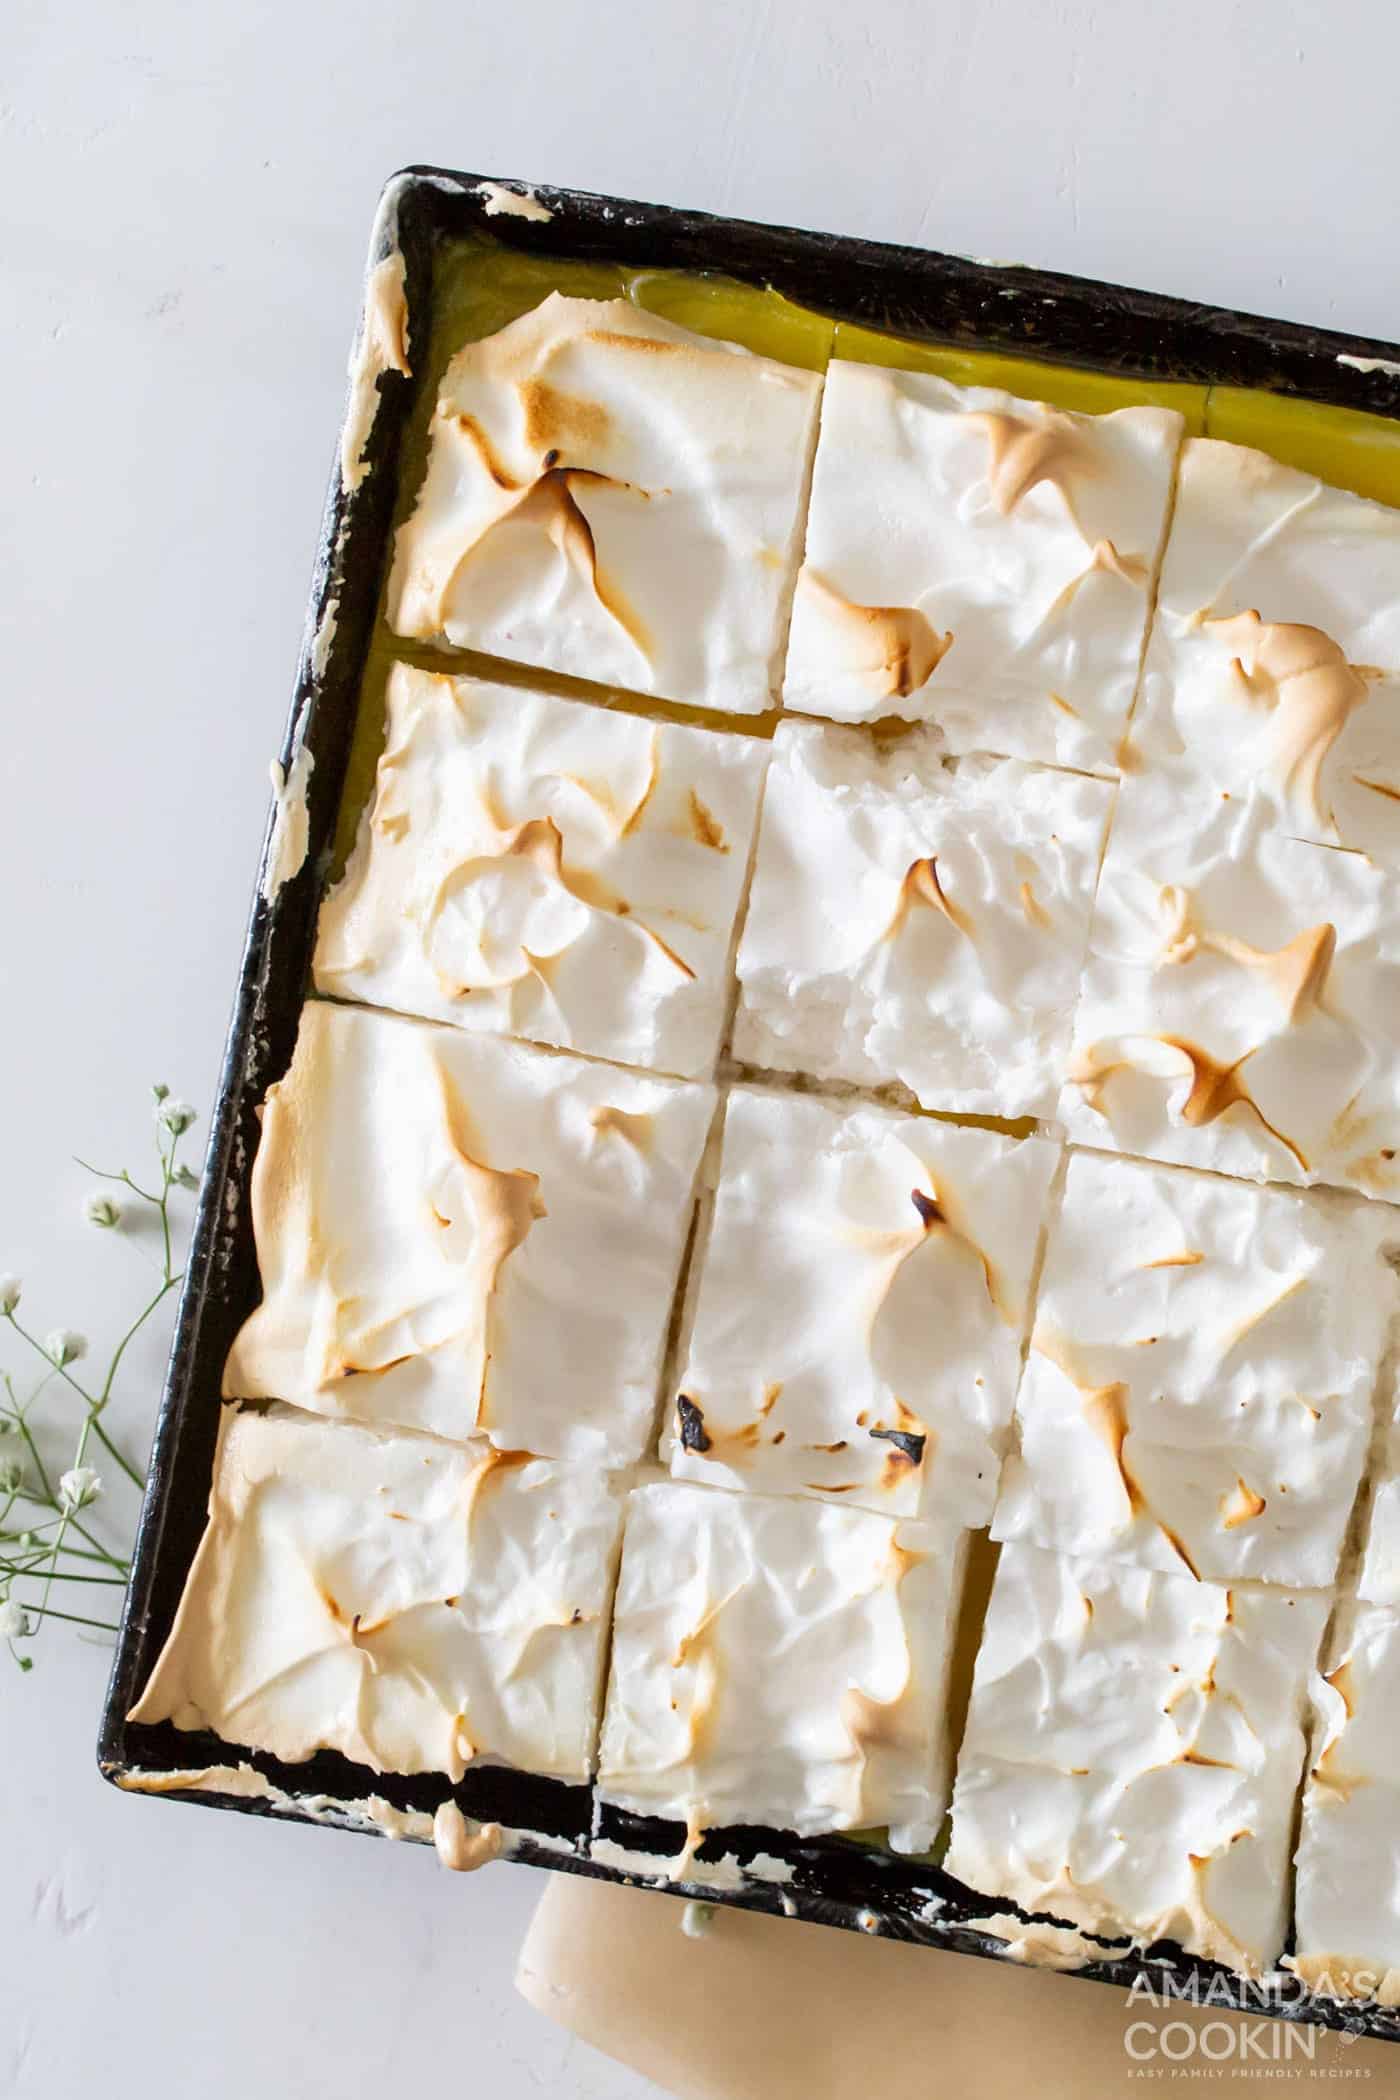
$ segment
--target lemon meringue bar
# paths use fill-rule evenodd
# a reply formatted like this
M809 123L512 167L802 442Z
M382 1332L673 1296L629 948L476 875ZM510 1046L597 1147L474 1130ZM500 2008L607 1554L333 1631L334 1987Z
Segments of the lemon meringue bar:
M322 1414L405 1426L463 1439L479 1431L500 1447L617 1466L639 1458L652 1437L663 1343L691 1212L693 1183L713 1108L714 1091L419 1022L314 1001L305 1008L291 1069L268 1093L252 1183L253 1224L264 1299L237 1335L225 1371L226 1396L283 1399Z
M1341 1608L1326 1659L1326 1675L1314 1681L1315 1720L1311 1771L1304 1795L1296 1881L1296 1951L1291 1964L1311 1987L1330 1997L1373 1999L1385 2005L1400 2005L1400 1761L1400 1615L1393 1610L1347 1604Z
M736 1088L728 1099L718 1187L698 1266L695 1312L663 1449L676 1476L784 1494L840 1496L860 1505L977 1525L990 1513L1015 1392L1035 1259L1058 1147L866 1106L843 1106L793 1094Z
M764 743L636 717L472 679L437 676L400 663L388 678L385 751L351 864L322 909L314 967L317 988L337 996L686 1075L713 1068L728 998L728 964L767 754Z
M377 1771L445 1773L455 1780L475 1761L507 1763L538 1774L580 1782L590 1776L623 1499L611 1474L498 1450L483 1439L461 1446L419 1436L387 1435L278 1408L225 1412L206 1529L169 1640L132 1719L204 1730L296 1763L329 1748Z
M1288 1859L1304 1746L1304 1690L1327 1618L1326 1598L1234 1589L1152 1571L1010 1545L1002 1551L983 1634L954 1791L948 1871L972 1887L1102 1935L1176 1939L1187 1951L1255 1976L1268 1969L1282 1948L1288 1921Z
M900 1081L927 1106L1010 1117L1053 1114L1061 1080L1113 788L1107 783L1017 761L976 758L945 762L933 733L922 729L883 749L858 730L781 725L766 788L753 887L738 962L741 991L734 1041L736 1056L753 1065L869 1084Z
M855 722L893 715L936 721L950 748L1054 760L1086 770L1110 768L1134 696L1182 421L1173 410L1136 406L1097 416L1070 413L985 387L960 388L934 375L836 360L827 372L803 565L795 596L784 696L787 707Z
M930 1845L947 1799L944 1685L963 1556L957 1538L862 1510L672 1484L637 1487L630 1496L616 1600L610 1677L599 1762L600 1800L639 1814L686 1824L690 1850L704 1831L723 1825L762 1824L803 1834L888 1825L899 1850Z
M1172 531L1162 566L1158 609L1132 739L1132 761L1169 781L1184 810L1206 825L1223 794L1256 802L1279 828L1293 836L1360 849L1393 867L1400 866L1400 512L1333 488L1248 448L1211 440L1190 440L1183 449Z
M1253 1188L1240 1182L1081 1154L1071 1157L1060 1214L1052 1227L1016 1416L1018 1448L1008 1460L993 1535L1225 1580L1250 1577L1303 1588L1332 1583L1368 1451L1376 1390L1400 1291L1385 1254L1400 1240L1400 1215L1382 1207Z
M398 533L389 597L390 624L402 636L476 650L633 690L733 713L765 711L772 701L796 566L821 377L688 331L622 300L596 301L554 295L488 339L465 345L446 370L432 419L428 470L414 512Z
M1164 777L1125 781L1118 799L1093 917L1061 1116L1071 1136L1083 1143L1253 1178L1350 1186L1373 1196L1400 1197L1400 1062L1396 988L1400 981L1400 881L1359 853L1339 851L1286 837L1253 802L1218 796L1205 822L1175 796Z

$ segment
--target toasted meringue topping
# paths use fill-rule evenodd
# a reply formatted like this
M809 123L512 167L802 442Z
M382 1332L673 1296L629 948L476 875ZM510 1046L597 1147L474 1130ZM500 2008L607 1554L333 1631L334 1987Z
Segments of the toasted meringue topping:
M794 605L784 696L789 707L859 722L894 713L937 724L952 751L989 750L1107 770L1132 700L1181 423L1168 411L1142 408L1095 416L1071 415L985 388L959 389L934 376L835 360L828 368L803 568Z
M728 958L766 759L763 745L466 679L448 679L398 664L389 677L385 751L374 797L344 879L322 909L314 969L319 989L481 1031L510 1033L630 1063L694 1074L711 1069L725 1016Z
M461 1438L481 1428L505 1451L552 1446L555 1454L625 1463L640 1456L650 1433L660 1358L713 1096L709 1088L689 1087L385 1016L313 1003L306 1008L291 1070L269 1093L253 1180L254 1228L265 1298L237 1336L224 1375L229 1396L287 1398L318 1413L396 1424ZM647 1143L603 1140L614 1117L647 1129Z
M798 554L801 511L821 384L817 376L697 335L622 301L585 301L554 295L495 335L462 348L447 372L434 415L428 473L412 518L400 529L390 590L391 622L399 634L462 646L733 713L766 709Z
M1400 1172L1383 1156L1400 1148L1400 1070L1391 985L1400 957L1400 896L1392 879L1364 858L1285 838L1256 801L1218 800L1207 824L1162 774L1146 774L1123 783L1099 886L1061 1113L1072 1135L1092 1145L1257 1177L1358 1186L1371 1194L1400 1194Z
M1211 440L1192 440L1183 449L1175 510L1133 739L1136 762L1168 783L1181 806L1206 827L1221 793L1256 805L1265 819L1295 837L1361 849L1379 861L1400 866L1400 808L1367 782L1400 789L1400 513L1337 490L1249 450Z
M623 1511L613 1476L520 1455L515 1465L492 1465L490 1447L382 1434L275 1406L265 1413L227 1413L223 1422L206 1530L170 1638L132 1718L142 1722L169 1721L296 1762L329 1748L377 1771L461 1773L480 1758L575 1782L589 1775L596 1736L608 1603Z
M1016 1141L872 1108L844 1109L799 1096L738 1088L730 1095L713 1217L695 1270L693 1323L674 1413L662 1443L674 1474L694 1480L786 1494L839 1495L858 1505L978 1524L990 1511L1016 1381L1032 1271L1057 1150L1041 1140Z
M1372 1400L1400 1290L1385 1257L1400 1241L1400 1220L1380 1209L1077 1153L1071 1158L1061 1211L1050 1233L1028 1359L1017 1402L1018 1450L1008 1459L993 1534L1073 1553L1100 1553L1155 1568L1320 1588L1333 1581L1369 1442Z
M1009 1546L1002 1552L980 1649L954 1795L948 1871L978 1889L1095 1933L1179 1941L1188 1951L1256 1977L1268 1969L1283 1945L1287 1924L1288 1848L1304 1744L1300 1718L1303 1690L1328 1613L1323 1597L1234 1592L1192 1579Z
M1337 1998L1358 1997L1392 2005L1400 2000L1400 1787L1396 1775L1395 1746L1400 1727L1400 1613L1372 1606L1343 1604L1332 1638L1326 1676L1313 1678L1312 1770L1304 1796L1301 1835L1297 1854L1296 1955L1292 1965L1316 1990Z
M860 1510L674 1485L639 1487L629 1500L598 1786L604 1802L687 1825L686 1861L707 1830L737 1823L763 1823L805 1834L888 1823L895 1845L918 1850L932 1841L947 1796L943 1687L963 1556L955 1538Z
M363 456L378 406L380 376L391 371L410 376L404 258L396 248L373 267L367 278L362 322L349 368L350 396L342 435L340 480L348 492L358 487L368 469Z
M766 788L753 890L738 959L741 997L735 1032L735 1054L754 1065L876 1084L900 1079L927 1105L1009 1116L1050 1112L1061 1075L1111 793L1108 785L1009 761L968 760L948 769L926 732L907 737L882 752L857 732L785 724L780 728Z

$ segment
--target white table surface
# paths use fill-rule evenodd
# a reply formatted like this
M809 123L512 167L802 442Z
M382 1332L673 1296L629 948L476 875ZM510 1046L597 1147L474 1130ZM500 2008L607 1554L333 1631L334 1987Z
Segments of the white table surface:
M1394 338L1400 334L1396 221L1400 13L1386 0L1176 0L1169 6L991 0L757 0L726 10L710 0L547 0L489 8L461 0L326 4L8 0L0 17L0 340L6 497L0 517L0 811L0 1268L22 1271L34 1319L110 1332L132 1295L137 1254L82 1225L75 1148L137 1160L156 1076L208 1108L293 665L370 216L382 177L417 159L1028 261ZM432 2090L633 2100L650 2089L529 2012L511 1993L511 1964L538 1884L519 1869L448 1878L425 1852L120 1798L97 1781L91 1752L108 1656L71 1635L46 1642L30 1679L0 1669L0 2096L231 2100ZM154 1407L155 1351L133 1364L121 1408L139 1441Z

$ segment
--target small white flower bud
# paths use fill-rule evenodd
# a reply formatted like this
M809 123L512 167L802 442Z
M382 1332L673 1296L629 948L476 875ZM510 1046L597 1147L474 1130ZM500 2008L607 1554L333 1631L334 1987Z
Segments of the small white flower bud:
M196 1119L196 1111L188 1104L177 1099L169 1098L161 1101L157 1111L158 1119L174 1137L180 1136L192 1126Z
M101 1479L93 1468L84 1466L69 1470L61 1476L58 1489L59 1509L65 1514L70 1515L94 1502L102 1491Z
M172 1177L173 1183L181 1189L189 1191L196 1191L199 1187L199 1178L188 1166L182 1163L175 1171Z
M19 1304L22 1290L21 1279L11 1274L0 1275L0 1315L10 1315Z
M169 1096L169 1087L162 1083L155 1083L152 1087L153 1098L158 1106Z
M79 1360L87 1354L88 1344L86 1337L74 1330L56 1329L47 1336L44 1344L45 1352L60 1369Z
M12 1458L0 1459L0 1496L10 1497L16 1494L22 1485L23 1471L19 1461Z
M29 1622L26 1614L18 1604L7 1598L0 1602L0 1640L11 1640L22 1637L29 1632Z
M117 1199L106 1191L98 1189L89 1193L84 1202L83 1211L86 1221L98 1228L109 1229L120 1226L123 1219L123 1209Z

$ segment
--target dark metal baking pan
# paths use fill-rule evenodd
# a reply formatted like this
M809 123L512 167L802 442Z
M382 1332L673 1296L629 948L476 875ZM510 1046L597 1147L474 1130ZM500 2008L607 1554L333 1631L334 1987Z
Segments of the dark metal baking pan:
M330 855L389 544L400 454L420 380L385 375L361 485L350 498L333 475L315 564L306 632L282 754L284 769L304 746L314 759L307 796L309 850L298 874L253 904L212 1122L202 1190L157 1429L131 1580L100 1733L99 1762L107 1778L250 1762L282 1792L279 1801L175 1788L176 1796L242 1812L323 1821L318 1802L377 1794L402 1809L433 1809L449 1792L444 1779L373 1776L329 1753L294 1767L168 1726L137 1726L125 1719L167 1636L203 1526L218 1423L222 1361L258 1290L248 1199L258 1101L288 1065L306 984L317 905ZM473 235L542 257L728 276L845 322L951 345L1039 358L1138 380L1225 385L1367 412L1400 422L1400 348L1041 271L544 187L534 191L548 218L486 210L519 184L413 166L385 187L370 262L397 244L404 256L410 316L422 325L438 243ZM983 1954L1006 1951L969 1923L1000 1908L931 1867L840 1838L803 1841L770 1829L710 1833L698 1858L783 1861L788 1880L728 1873L729 1887L685 1886L680 1893ZM513 1857L611 1880L634 1878L589 1858L590 1791L483 1765L451 1790L465 1813L524 1833ZM1076 1971L1127 1988L1136 1978L1223 2004L1400 2040L1400 2011L1273 1995L1166 1945ZM664 1859L680 1851L682 1831L607 1812L603 1833L630 1849Z

